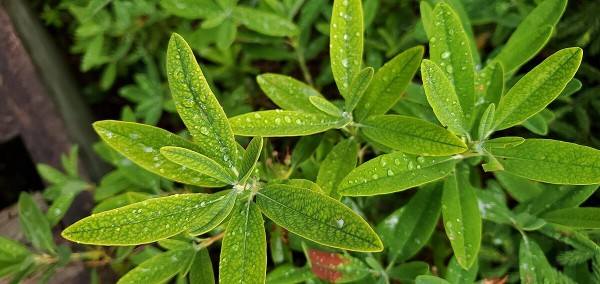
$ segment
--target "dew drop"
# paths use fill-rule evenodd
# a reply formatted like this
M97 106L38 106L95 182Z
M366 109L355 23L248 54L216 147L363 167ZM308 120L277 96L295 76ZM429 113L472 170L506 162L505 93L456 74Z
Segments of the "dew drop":
M413 162L411 160L408 164L408 170L413 170L414 168Z
M349 66L348 59L345 58L341 60L341 63L343 67L347 67Z
M423 164L425 162L425 158L421 156L420 155L417 159L417 162L421 164Z
M450 51L445 51L441 53L441 57L442 59L446 59L450 57L451 53Z
M388 170L387 172L388 176L393 176L394 174L393 170L389 169Z
M279 124L277 125L281 124L281 118L275 118L274 122L276 123L274 124Z

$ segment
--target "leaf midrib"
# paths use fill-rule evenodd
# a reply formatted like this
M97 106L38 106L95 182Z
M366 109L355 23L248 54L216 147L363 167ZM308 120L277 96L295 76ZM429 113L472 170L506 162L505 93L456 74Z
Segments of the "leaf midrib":
M396 129L390 129L383 127L376 127L371 125L361 124L361 127L378 129L387 130L393 132L398 133L402 135L408 136L431 142L435 142L436 143L455 147L463 149L468 149L465 147L463 147L459 145L453 144L448 143L443 141L433 140L422 136L418 136L407 132L396 131Z

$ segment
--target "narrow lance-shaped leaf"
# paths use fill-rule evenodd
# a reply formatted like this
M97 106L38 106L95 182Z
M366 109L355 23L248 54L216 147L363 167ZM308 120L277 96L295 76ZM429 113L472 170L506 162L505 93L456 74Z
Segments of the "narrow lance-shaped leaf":
M353 79L350 86L347 98L346 97L345 103L344 110L348 112L353 111L362 97L364 93L368 87L373 77L374 71L373 67L367 67L360 71Z
M25 192L20 192L18 203L19 215L19 221L23 234L32 244L36 249L48 252L55 252L55 246L52 235L51 228L46 218L39 208L31 195Z
M420 1L420 11L423 27L428 37L428 39L431 35L431 23L433 12L433 8L428 2L423 0L424 1Z
M573 77L579 67L583 54L581 48L567 48L559 51L550 56L528 73L516 83L500 101L495 116L495 130L500 130L508 128L518 124L534 115L542 110L559 95L566 85Z
M565 10L567 4L567 0L548 0L541 3L524 19L513 33L501 51L495 59L501 62L504 66L505 72L510 74L537 54L547 42L552 34L553 28L557 23Z
M410 155L399 152L394 152L389 154L385 154L371 160L359 166L344 178L338 187L338 191L341 195L352 196L368 196L396 192L427 183L442 178L452 171L456 161L453 157L427 157Z
M253 30L260 33L271 36L292 36L299 32L298 31L297 27L290 21L275 14L260 10L248 8L243 6L236 6L233 10L232 16L237 19L249 29Z
M432 107L436 116L443 126L447 126L449 130L458 135L468 135L467 125L459 99L452 85L449 80L440 68L432 61L424 59L421 64L421 68L423 83L428 102Z
M213 194L218 201L213 203L209 202L204 203L200 203L200 207L208 206L210 207L208 211L198 218L190 225L188 233L191 235L200 235L208 232L221 224L230 213L234 206L238 195L235 190L226 190Z
M311 96L313 97L309 97L310 102L323 113L336 117L341 117L342 113L342 111L336 106L327 100L323 98L315 96Z
M456 257L453 257L448 265L447 272L445 279L449 282L453 284L471 283L475 282L478 270L478 264L476 261L471 268L465 269L459 265L458 261L457 261Z
M449 78L452 83L466 121L468 123L472 118L474 103L474 73L472 52L470 48L469 40L458 16L447 3L441 2L434 7L431 30L430 45L430 56L431 60L441 67L445 75Z
M475 88L475 101L474 119L472 120L472 132L473 136L478 129L473 127L477 125L481 125L481 120L484 116L480 113L486 111L490 104L497 106L504 92L504 74L502 64L499 62L495 62L487 65L483 70L476 75Z
M190 283L199 283L214 284L215 282L213 269L211 260L207 248L204 248L196 253L196 256L192 265L189 272L189 277Z
M362 61L363 51L363 17L362 4L360 0L336 0L333 4L330 31L330 53L331 67L335 81L341 94L344 98L348 98L350 90L349 88L354 77L359 73Z
M265 283L267 259L266 250L266 237L263 218L261 213L253 201L245 200L239 203L233 211L223 241L221 249L219 279L219 283Z
M354 139L349 138L339 142L329 153L323 161L319 169L316 181L327 195L335 199L339 199L342 197L337 193L337 188L342 179L356 167L358 155L358 145Z
M160 148L160 153L168 159L184 167L188 167L202 174L210 176L223 182L229 184L233 184L235 178L219 164L211 159L201 154L191 150L179 147L168 146Z
M308 112L318 112L318 109L311 104L308 97L315 96L322 97L322 95L312 87L291 77L278 74L267 73L259 75L256 79L259 86L263 91L276 105L285 110Z
M100 121L93 124L95 130L106 143L116 150L141 167L149 171L178 182L201 186L218 187L226 184L211 177L204 175L175 163L167 159L159 153L160 148L166 146L174 146L186 148L201 153L205 153L198 145L162 129L152 126L134 123L117 121L105 121Z
M184 194L152 199L115 209L92 215L83 219L68 227L62 232L62 236L66 239L80 243L106 245L132 245L148 243L167 238L197 226L200 220L205 218L205 214L211 211L215 205L219 205L222 200L226 200L227 195L219 194L212 195L204 194Z
M419 155L423 154L436 156L445 155L449 155L463 152L468 149L464 142L451 132L440 126L419 119L406 116L394 115L379 115L370 117L361 123L361 130L364 135L375 141L393 149L401 151L405 153Z
M593 184L600 183L600 150L567 142L545 139L527 139L522 143L512 147L490 149L490 152L501 162L504 167L506 172L526 178L544 182L560 184Z
M475 263L480 245L482 225L480 212L478 207L477 198L473 189L465 177L458 173L454 173L449 176L445 183L442 198L442 214L444 222L444 226L457 260L461 267L468 269Z
M558 283L554 277L555 273L545 257L544 253L536 242L523 235L520 245L519 252L519 267L521 283Z
M332 247L357 251L380 251L384 248L380 239L364 220L350 209L338 201L322 194L308 189L279 184L273 184L267 186L258 192L256 202L266 216L276 223L292 232L310 240Z
M438 184L429 184L418 190L408 203L388 216L377 226L376 231L381 237L384 244L389 250L389 256L390 262L401 262L412 257L423 248L434 231L441 211L441 205L442 187Z
M61 221L65 215L72 204L75 198L78 194L86 189L88 183L78 180L70 180L62 185L61 192L53 201L46 213L46 217L50 226L52 227Z
M432 275L420 275L415 279L415 283L418 284L448 284L451 283L446 280Z
M119 284L138 283L157 284L166 282L182 270L186 263L188 263L194 255L194 250L172 250L157 255L141 263L122 277L117 283Z
M309 135L325 131L332 128L337 127L340 122L340 118L333 117L328 115L315 113L308 113L293 111L270 110L268 111L262 111L244 114L230 118L230 122L236 135L247 136L280 137Z
M574 228L593 229L600 229L600 208L592 207L582 207L580 208L565 208L552 211L546 213L541 217L548 222L562 225Z
M394 106L404 93L419 67L424 51L423 46L418 46L409 49L397 55L377 71L355 110L355 115L356 121L361 121L372 115L379 115L384 114Z
M244 184L251 175L260 156L263 145L263 141L262 137L258 136L252 139L248 145L242 159L242 161L240 164L240 184Z
M0 262L20 262L28 255L32 253L21 243L5 237L0 237Z
M312 278L316 275L312 273L311 269L307 266L301 267L297 267L292 264L288 263L284 263L277 266L267 274L266 281L267 283L274 284L302 283Z
M491 103L493 104L490 104L481 117L478 132L478 137L479 141L483 141L490 135L492 130L492 126L494 122L495 108L495 104Z
M237 148L233 133L223 110L210 88L198 64L190 47L180 35L174 33L169 42L167 53L167 75L172 96L180 116L197 143L202 148L205 155L227 168L235 168L235 162L237 158Z
M591 184L593 185L575 186L569 186L565 185L557 186L552 186L549 188L543 188L543 190L539 184L537 187L538 191L534 191L534 193L538 193L536 196L525 202L521 202L514 210L518 213L525 211L536 216L540 216L548 212L560 209L577 207L586 201L598 189L599 185L597 184ZM512 176L513 180L520 177L507 174L497 176ZM519 191L523 191L522 187ZM532 184L533 182L528 183Z

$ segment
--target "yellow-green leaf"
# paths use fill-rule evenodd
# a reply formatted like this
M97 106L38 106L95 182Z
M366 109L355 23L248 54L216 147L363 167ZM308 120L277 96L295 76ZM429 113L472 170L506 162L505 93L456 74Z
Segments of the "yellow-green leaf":
M273 110L268 110L244 114L230 118L230 122L236 135L245 136L282 137L308 135L322 132L335 127L340 123L340 118L333 117L328 115L316 113L308 113L295 111Z
M208 232L218 226L231 212L235 204L238 195L235 190L226 190L213 194L216 202L208 201L205 203L200 202L200 207L208 206L211 208L206 212L193 223L189 227L189 235L200 235Z
M204 248L196 253L196 256L192 265L189 272L189 277L190 283L199 283L214 284L215 282L213 269L211 260L207 248Z
M248 145L244 154L242 160L240 164L240 184L243 184L251 175L260 156L262 149L263 145L263 141L262 137L258 136L252 139Z
M259 86L263 91L276 105L285 110L308 112L318 112L318 109L313 106L309 101L309 97L314 96L322 97L322 95L312 87L291 77L278 74L267 73L259 75L256 79Z
M227 168L234 168L237 157L237 148L233 133L223 110L210 88L198 64L190 47L180 35L174 33L169 42L167 53L167 76L175 105L180 116L197 143L204 150L203 154Z
M478 132L478 137L479 141L484 141L492 132L492 126L494 122L495 108L495 104L491 103L482 115L480 120Z
M468 126L461 105L460 101L453 87L448 78L437 64L424 58L421 65L421 69L424 89L429 103L431 105L436 116L443 126L447 126L449 130L458 135L468 135Z
M312 96L308 98L313 106L314 106L322 112L329 115L336 117L341 117L342 113L342 111L336 106L330 102L328 100L321 97L316 96Z
M352 196L367 196L390 193L400 191L420 185L442 178L451 172L456 162L453 157L427 157L410 155L399 152L387 154L379 156L361 165L355 169L347 176L342 181L338 187L338 191L341 195Z
M280 184L272 184L267 186L258 192L256 199L257 204L266 216L276 223L292 232L310 240L332 247L357 251L381 251L383 247L381 241L370 226L359 216L350 209L338 201L322 194L308 189Z
M266 236L263 217L255 203L248 200L244 200L238 204L232 212L230 220L221 247L219 279L219 283L265 283L267 261L266 248Z
M229 195L217 194L213 195L203 194L182 194L148 200L89 216L68 227L62 232L62 236L66 239L80 243L106 245L132 245L148 243L173 236L184 231L198 227L198 223L206 219L205 215L212 211L214 206L219 205Z
M451 132L440 126L419 119L406 116L394 115L379 115L370 117L361 123L361 131L369 138L383 145L409 154L422 155L422 154L435 156L448 155L464 152L467 148L464 142Z
M129 122L113 121L107 120L96 122L93 125L95 130L106 143L116 150L141 167L149 171L178 182L195 185L211 187L219 187L226 184L213 178L185 168L180 165L170 161L165 157L159 153L160 148L167 146L175 146L189 149L201 153L205 152L195 144L176 135L162 129L152 126Z
M495 114L494 130L502 130L519 124L542 110L558 96L575 74L581 62L583 51L579 48L567 48L559 51L550 56L528 73L516 83L500 101Z
M489 150L502 164L507 172L515 175L534 180L551 183L562 184L593 184L600 183L600 150L567 142L545 139L527 139L522 143L513 147L499 148L493 148Z
M327 155L320 166L316 181L318 185L320 185L326 195L338 200L342 197L337 193L337 188L342 179L356 167L358 155L358 145L354 139L349 138L339 142Z
M366 90L369 86L374 74L374 69L371 67L367 67L360 71L353 79L349 89L348 95L345 101L344 111L348 112L352 112L355 108L359 102Z
M580 208L564 208L548 212L542 215L541 217L548 222L562 225L574 228L591 229L600 229L600 208L594 207L582 207Z
M397 55L377 71L372 80L368 88L365 92L355 110L355 117L357 121L361 121L372 115L379 115L384 114L395 105L407 88L419 67L424 51L423 46L418 46L409 49Z
M165 146L160 149L160 153L168 159L184 167L188 167L204 175L210 176L222 182L229 184L233 184L236 178L219 164L213 160L199 153L185 148L169 146Z
M330 53L331 67L335 81L341 94L344 98L348 98L352 81L359 72L361 67L363 52L363 30L363 17L362 4L360 0L334 0L330 30Z
M457 260L461 267L468 269L475 263L480 245L482 234L482 222L477 199L474 190L465 177L457 173L452 173L445 182L442 197L442 215L444 222L444 227Z
M137 266L122 277L117 283L120 284L136 283L155 284L164 283L180 272L193 257L195 252L192 250L172 250L156 255Z
M441 2L434 7L430 38L430 59L437 64L452 83L463 113L468 123L472 118L474 103L474 67L472 53L469 42L470 42L458 16L448 4Z

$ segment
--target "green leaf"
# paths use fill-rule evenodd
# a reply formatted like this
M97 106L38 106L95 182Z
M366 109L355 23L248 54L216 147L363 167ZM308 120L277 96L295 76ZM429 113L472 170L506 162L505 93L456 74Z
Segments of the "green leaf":
M449 130L458 135L468 135L468 126L458 97L452 85L449 80L437 64L429 60L424 59L421 64L421 69L425 92L429 103L432 107L436 116L443 126L447 126Z
M202 174L210 176L222 182L229 184L234 184L235 177L215 161L199 153L185 148L169 146L160 148L160 153L171 161L180 165L183 167L189 168Z
M31 253L27 247L20 243L8 238L0 237L0 263L5 262L20 262L27 256L31 254Z
M429 275L421 275L417 277L415 283L418 284L448 284L451 283L446 280L435 276Z
M174 134L156 127L135 123L107 120L96 122L93 125L95 130L106 143L116 150L141 167L149 171L178 182L202 186L213 187L223 186L225 184L215 179L202 175L190 169L184 169L179 165L170 161L159 153L159 149L164 146L176 146L196 151L202 153L204 153L197 145Z
M583 207L579 208L565 208L552 211L546 213L540 216L548 222L562 225L574 228L591 229L600 229L600 208L594 207Z
M338 0L333 2L333 7L330 30L330 53L331 67L334 78L341 95L348 100L350 93L350 86L352 81L359 72L361 67L363 52L363 42L364 38L363 17L362 5L360 0L346 0L342 1Z
M518 202L523 203L527 201L532 199L542 193L543 189L539 183L508 173L501 171L493 172L496 179L509 194Z
M402 283L412 283L409 281L414 281L417 276L427 274L429 270L429 266L426 262L418 261L413 261L411 262L404 263L390 269L387 273L389 277L393 279L402 281Z
M504 91L504 71L502 64L499 62L494 62L485 66L483 70L476 75L475 80L476 112L475 113L476 117L485 108L489 107L490 104L498 105Z
M537 243L531 240L524 235L521 241L519 251L519 268L521 283L557 283L554 277L554 272L552 268L545 257L545 255Z
M39 175L44 179L49 182L53 184L58 184L66 181L70 178L69 177L58 170L46 164L41 164L41 163L36 165L36 168Z
M175 250L169 251L157 255L143 262L127 273L117 282L118 284L137 283L157 284L166 282L182 270L185 266L184 264L190 261L194 255L194 250Z
M345 101L344 111L348 112L352 112L355 108L361 99L363 95L369 86L374 74L374 70L372 67L368 67L361 70L352 81L349 90L348 95Z
M149 198L147 194L135 192L127 192L125 193L107 198L95 206L93 210L92 209L92 214L94 214L114 209L135 203L143 201Z
M55 225L63 218L73 202L75 198L78 194L86 189L87 183L77 180L73 180L65 183L61 186L61 192L53 201L51 205L48 209L46 213L46 217L51 227Z
M500 138L496 138L489 140L487 140L482 143L482 147L488 151L495 148L504 148L516 146L523 143L525 140L525 138L519 137L498 137Z
M516 83L500 101L495 116L495 130L502 130L516 125L527 119L542 110L560 94L567 84L573 77L579 66L582 58L582 50L579 48L567 48L559 51L550 56L528 73Z
M249 29L265 35L274 36L286 36L290 37L298 33L298 28L290 21L275 14L255 9L248 8L243 6L236 6L233 10L232 15Z
M223 194L210 195L206 194L180 194L166 197L151 199L116 209L92 215L83 219L68 227L62 232L62 236L66 239L80 243L106 245L132 245L148 243L167 238L187 230L199 227L199 223L203 222L207 219L205 215L228 200Z
M269 110L244 114L230 118L232 128L236 135L245 136L280 137L308 135L322 132L335 127L340 123L339 119L328 115L313 113L308 113L293 111Z
M248 145L242 159L242 161L240 164L240 184L245 183L247 179L251 176L254 170L256 163L260 156L262 149L263 145L263 141L262 137L258 136L252 139Z
M217 16L223 12L222 8L217 1L209 0L161 0L160 3L162 8L168 12L180 17L188 19L200 19L213 18Z
M423 154L437 156L454 154L463 152L468 149L464 142L449 131L437 125L412 117L396 115L379 115L370 117L361 123L361 130L366 136L375 141L393 149L401 151L405 153L419 155Z
M292 152L291 163L291 168L296 168L305 161L310 158L320 144L323 139L323 134L316 134L318 135L303 136L299 139L294 148Z
M429 184L418 190L416 194L410 199L408 203L385 218L377 227L376 231L381 238L385 247L389 248L389 258L391 263L403 261L412 257L420 251L427 243L434 231L441 211L441 205L442 187L435 184Z
M315 276L331 283L347 283L359 280L370 274L370 269L360 260L349 255L345 255L304 247L305 253L307 256L308 263Z
M433 7L426 1L420 1L420 13L423 26L424 29L429 38L430 37L431 31L431 22L433 11Z
M441 2L434 7L430 38L430 56L431 60L441 67L442 71L448 78L454 87L455 93L459 95L458 99L467 124L472 118L475 97L474 94L474 78L473 59L470 48L470 42L458 16L448 4Z
M492 132L492 127L494 122L495 108L495 104L491 103L485 111L481 117L479 127L478 133L478 137L479 141L483 141L487 139L487 138Z
M248 200L244 200L232 211L231 218L222 243L220 259L219 283L264 283L265 279L267 262L266 247L266 237L263 218L255 203Z
M447 272L445 279L449 282L453 284L471 283L475 282L478 270L478 264L476 261L473 266L467 270L460 266L456 258L457 257L452 257L448 265Z
M391 153L379 156L361 165L344 178L338 187L338 191L341 195L352 196L368 196L396 192L427 183L441 178L447 175L453 168L457 161L452 157L425 157L409 155L398 152Z
M482 233L482 223L476 195L473 188L462 174L455 173L450 175L445 183L442 198L442 215L446 232L457 260L461 267L468 269L476 262L477 256L481 241Z
M366 222L350 209L334 199L308 189L279 184L268 185L258 192L256 199L257 204L266 216L276 223L292 232L310 240L333 247L357 251L380 251L384 248L380 239Z
M180 116L198 145L203 149L203 154L227 168L234 168L237 157L237 148L233 133L223 110L210 88L189 46L179 34L173 34L169 42L167 53L167 72L169 84L175 105Z
M190 283L199 283L214 284L215 282L213 269L211 260L207 248L204 248L197 252L193 263L190 269L189 274L189 279Z
M553 28L557 23L565 10L567 4L567 0L547 0L538 5L519 25L513 33L502 50L495 59L502 62L506 73L511 73L537 54L547 42L551 35Z
M336 106L327 100L321 97L315 96L311 96L310 98L309 96L309 101L318 109L322 112L329 115L336 117L341 117L342 115L342 111Z
M337 193L337 188L342 179L356 167L358 155L358 143L353 139L349 138L339 142L327 155L320 166L316 181L318 185L320 185L326 195L338 200L342 197Z
M580 184L580 185L600 183L600 151L596 149L571 143L546 139L526 139L523 143L512 147L490 149L491 153L501 162L504 167L506 172L526 178L544 182L560 184Z
M284 263L276 267L268 273L266 279L266 283L273 284L281 284L298 283L303 282L315 276L314 275L308 266L302 267L303 268L296 267L292 264L288 263Z
M276 105L285 110L289 110L307 112L318 112L318 109L313 106L309 101L309 97L314 96L323 97L320 93L310 86L293 78L278 74L267 73L259 75L256 79L259 86L263 91Z
M515 211L519 212L524 210L534 215L539 216L547 212L559 209L566 208L577 207L586 201L598 188L599 184L592 184L594 185L576 186L554 186L543 191L538 191L539 194L526 202L521 203L515 210Z
M238 195L235 190L227 190L214 194L217 202L211 203L212 202L200 203L200 207L208 206L209 210L195 222L191 224L189 234L192 235L200 235L208 232L218 226L231 212L235 204Z
M523 126L532 132L538 135L542 135L543 136L548 134L548 124L542 115L541 116L542 112L541 112L534 115L521 123L522 127Z
M55 251L55 245L53 239L50 225L31 195L24 191L20 193L18 202L19 220L23 234L32 244L36 248L42 251L51 253Z
M397 55L377 71L372 80L368 88L365 92L355 110L355 116L357 121L361 121L372 115L379 115L384 114L395 105L407 88L419 67L424 51L423 46L418 46L409 49Z

